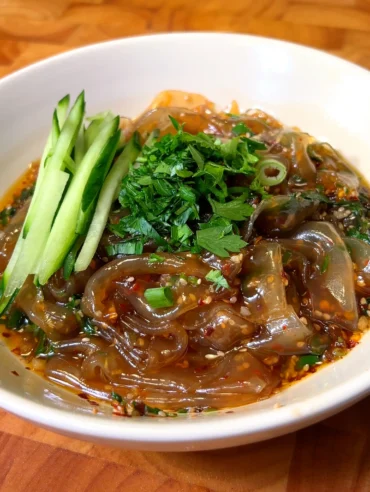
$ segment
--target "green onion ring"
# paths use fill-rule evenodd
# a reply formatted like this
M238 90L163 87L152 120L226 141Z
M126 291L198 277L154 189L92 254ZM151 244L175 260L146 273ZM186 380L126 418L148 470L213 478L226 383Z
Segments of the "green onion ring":
M285 166L280 162L274 159L267 159L259 162L256 168L256 177L262 186L272 186L277 185L284 181L287 174L287 170ZM266 173L267 170L274 170L279 173L275 176L267 176Z

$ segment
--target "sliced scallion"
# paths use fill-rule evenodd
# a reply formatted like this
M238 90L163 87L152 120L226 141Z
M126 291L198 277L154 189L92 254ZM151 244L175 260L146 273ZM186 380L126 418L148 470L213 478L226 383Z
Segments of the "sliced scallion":
M279 184L285 179L287 174L287 170L285 166L280 162L274 159L265 159L267 160L260 161L256 169L256 177L261 185L266 186L274 186Z
M172 291L170 287L161 287L155 288L146 289L144 293L144 297L152 308L161 308L170 307L174 305L174 300Z

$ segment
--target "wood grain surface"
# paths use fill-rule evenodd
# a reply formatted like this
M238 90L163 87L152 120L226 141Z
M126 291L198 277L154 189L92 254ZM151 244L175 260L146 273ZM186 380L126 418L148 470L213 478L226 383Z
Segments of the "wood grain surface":
M182 454L129 452L72 440L38 428L0 410L0 490L4 492L31 491L127 491L195 492L218 491L327 492L370 491L370 398L344 412L313 427L271 441L228 450ZM217 30L256 34L298 42L325 50L370 68L370 0L44 0L0 0L0 77L35 61L81 45L132 35L171 31Z

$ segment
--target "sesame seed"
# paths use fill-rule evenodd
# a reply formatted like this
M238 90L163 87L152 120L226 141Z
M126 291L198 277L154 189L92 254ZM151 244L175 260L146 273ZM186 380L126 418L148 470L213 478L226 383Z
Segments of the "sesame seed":
M306 318L305 317L301 317L299 318L302 323L306 325L308 324L308 322Z
M237 302L237 298L238 297L234 296L230 298L230 302L231 304L235 304Z
M296 344L298 348L301 348L305 346L305 342L301 341L298 341L300 342L296 342L298 343Z
M202 282L203 281L199 278L197 281L197 285L200 285Z
M327 321L331 319L331 317L328 313L324 313L323 316L324 320L325 320Z
M250 316L251 314L250 310L245 306L242 306L240 309L240 314L243 316Z
M184 279L182 278L180 278L178 282L180 285L185 286L186 286L188 282Z
M307 364L303 366L303 371L307 372L308 371L310 366L308 365L310 364Z
M215 359L219 357L217 354L206 354L205 357L206 359L211 360Z
M130 283L135 281L135 278L132 276L130 276L127 280L127 282L131 282Z
M234 263L240 263L243 259L243 255L241 254L237 255L235 255L231 256L230 260Z
M161 417L166 417L167 416L165 412L163 411L159 411L157 415Z
M90 340L90 338L86 337L84 337L84 339L83 337L81 341L84 342L89 342Z
M366 287L364 286L366 285L364 280L360 277L358 277L357 280L357 282L356 282L358 286L362 287Z
M207 297L203 299L203 303L206 304L210 304L212 302L212 298L211 296L207 296Z
M361 297L360 304L363 305L367 304L367 302L365 298L363 297L362 299Z

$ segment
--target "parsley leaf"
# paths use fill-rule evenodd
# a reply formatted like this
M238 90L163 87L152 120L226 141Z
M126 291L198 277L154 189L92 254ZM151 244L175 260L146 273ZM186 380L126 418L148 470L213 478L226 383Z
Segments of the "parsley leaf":
M224 217L231 220L240 221L245 220L246 218L251 216L254 211L254 209L250 204L244 203L245 201L244 197L240 197L226 203L220 203L214 200L209 199L214 213L220 217Z
M161 256L154 253L150 254L148 262L151 264L154 263L163 263L165 260L165 258Z
M215 284L216 292L222 288L230 289L230 287L227 281L220 271L218 270L212 270L205 276L206 280Z
M219 226L217 227L211 227L204 229L198 230L196 234L198 245L220 257L228 257L230 252L239 252L241 248L242 248L248 244L240 238L242 237L235 234L224 235L224 228Z
M232 131L233 135L239 136L243 134L250 133L252 133L250 129L242 122L240 122L233 127Z

